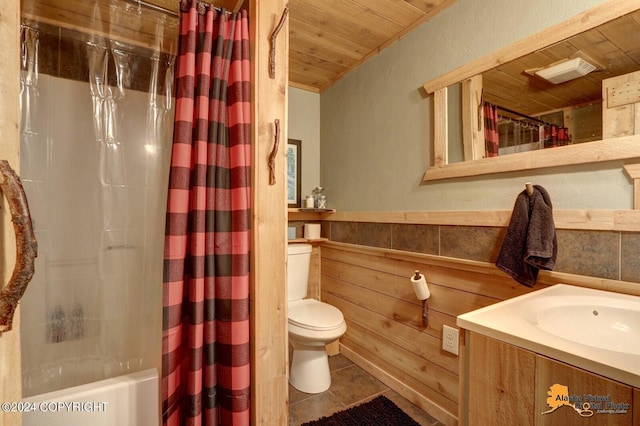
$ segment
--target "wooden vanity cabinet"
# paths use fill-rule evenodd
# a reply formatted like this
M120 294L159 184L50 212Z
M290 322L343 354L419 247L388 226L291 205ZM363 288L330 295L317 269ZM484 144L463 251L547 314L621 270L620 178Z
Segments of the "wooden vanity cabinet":
M521 348L473 332L465 331L464 355L461 359L461 399L459 420L461 425L564 425L638 425L639 413L634 414L633 405L639 408L640 390ZM597 413L597 402L591 401L591 417L586 411L581 414L572 407L561 403L563 397L567 395L573 403L580 396L582 403L587 402L585 395L607 397L611 403L625 403L629 405L626 413L614 414ZM555 384L567 387L568 392L552 393L551 388ZM550 413L542 414L552 408L546 401L550 396L559 406Z
M460 366L461 376L462 406L468 408L459 414L460 425L505 425L509 424L525 426L534 425L535 363L535 354L467 330L465 336L465 354L461 361L465 364Z
M634 389L630 386L549 358L536 354L536 425L565 425L580 424L603 425L637 425L633 420L633 395ZM547 403L548 394L550 387L557 383L568 386L569 393L583 396L582 404L589 402L589 410L594 414L590 417L581 417L576 410L566 406L559 407L551 413L543 415L541 413L547 411L551 408ZM606 409L606 401L597 402L593 398L591 402L583 398L585 394L601 396L607 396L610 403L624 403L629 404L625 414L609 414L597 413L598 409Z

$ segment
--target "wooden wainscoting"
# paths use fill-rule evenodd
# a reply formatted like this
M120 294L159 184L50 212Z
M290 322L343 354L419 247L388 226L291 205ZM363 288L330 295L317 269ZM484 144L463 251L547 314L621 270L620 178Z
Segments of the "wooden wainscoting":
M320 288L321 266L321 259L320 257L321 249L319 244L313 244L312 249L310 263L308 286L307 293L307 297L316 299L320 301Z
M459 393L459 358L442 349L442 328L444 324L455 327L457 315L561 282L616 291L634 293L638 291L637 284L545 271L541 272L534 290L522 286L488 263L332 242L321 244L321 299L339 308L344 314L348 327L346 334L340 340L340 352L448 426L457 424ZM428 305L428 327L422 327L421 303L415 296L410 278L417 268L427 277L431 294Z

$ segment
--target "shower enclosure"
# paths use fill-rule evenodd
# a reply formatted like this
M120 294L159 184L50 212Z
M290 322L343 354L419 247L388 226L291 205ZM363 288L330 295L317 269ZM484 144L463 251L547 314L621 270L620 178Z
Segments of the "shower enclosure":
M134 1L96 0L77 2L55 2L51 0L23 0L21 100L21 176L29 202L39 248L35 274L21 302L21 336L23 391L25 397L161 366L162 286L164 226L173 119L172 91L174 62L178 39L178 18L146 7Z

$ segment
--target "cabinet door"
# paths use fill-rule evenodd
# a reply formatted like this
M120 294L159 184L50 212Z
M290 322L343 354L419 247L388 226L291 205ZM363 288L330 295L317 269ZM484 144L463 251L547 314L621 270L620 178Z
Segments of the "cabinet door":
M492 425L533 425L534 416L535 354L508 344L474 333L469 333L468 352L468 424L481 426Z
M548 358L537 354L536 359L536 400L535 411L536 425L624 425L633 426L633 389L628 386Z

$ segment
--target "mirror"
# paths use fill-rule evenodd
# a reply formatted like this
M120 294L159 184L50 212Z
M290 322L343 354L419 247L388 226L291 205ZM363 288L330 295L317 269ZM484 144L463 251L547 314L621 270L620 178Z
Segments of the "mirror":
M620 77L640 70L640 10L630 2L607 2L565 22L464 66L424 85L425 90L434 95L435 163L425 174L424 180L430 180L545 167L629 158L640 156L637 132L620 118L608 112L607 108L621 107L610 100L603 105L603 86L610 99L626 90L626 96L634 90L640 90L640 73L632 78ZM551 83L535 73L541 69L568 60L581 64L588 62L596 68L584 76L557 84ZM497 106L497 130L500 136L499 156L486 158L484 139L484 101ZM552 124L556 132L560 128L562 138L551 137ZM631 110L640 97L626 104ZM561 149L544 149L555 146Z

